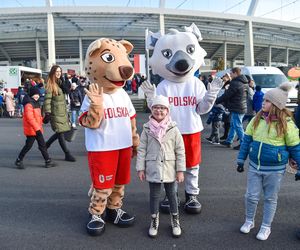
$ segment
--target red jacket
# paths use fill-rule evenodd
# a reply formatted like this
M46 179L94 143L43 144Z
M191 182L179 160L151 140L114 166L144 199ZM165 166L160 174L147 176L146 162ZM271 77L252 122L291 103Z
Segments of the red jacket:
M37 102L31 99L30 102L29 102L25 105L23 117L23 123L24 135L27 136L34 136L36 135L36 131L41 130L39 131L43 132L43 128L42 126L43 122L42 121L43 119L41 113L41 109L39 105L38 100Z

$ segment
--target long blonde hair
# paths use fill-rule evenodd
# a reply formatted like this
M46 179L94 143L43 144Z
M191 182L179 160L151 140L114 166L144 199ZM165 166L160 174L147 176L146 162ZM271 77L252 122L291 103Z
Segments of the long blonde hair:
M46 88L46 90L52 93L53 96L57 96L58 94L58 90L59 86L58 86L60 79L57 79L55 75L57 68L60 68L61 70L61 67L57 65L53 65L49 73Z
M271 121L272 117L276 117L278 122L276 124L276 128L277 136L283 136L287 131L287 118L290 117L293 119L292 117L293 117L292 113L288 109L284 108L281 110L272 103L271 102L271 107L269 111L268 117L270 121ZM261 118L263 112L261 109L256 115L254 119L255 119L253 125L254 129L256 129L257 128ZM270 122L269 121L269 126L268 131L270 131L271 126L272 122Z

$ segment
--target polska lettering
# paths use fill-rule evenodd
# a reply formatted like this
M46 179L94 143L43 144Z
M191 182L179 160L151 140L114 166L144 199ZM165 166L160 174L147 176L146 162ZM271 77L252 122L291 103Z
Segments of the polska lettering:
M196 101L196 97L194 96L187 96L183 97L168 97L169 99L169 103L174 106L195 106L197 105Z
M104 109L104 117L105 119L118 118L125 117L129 117L129 113L127 108L125 107L117 107L115 108L110 108Z

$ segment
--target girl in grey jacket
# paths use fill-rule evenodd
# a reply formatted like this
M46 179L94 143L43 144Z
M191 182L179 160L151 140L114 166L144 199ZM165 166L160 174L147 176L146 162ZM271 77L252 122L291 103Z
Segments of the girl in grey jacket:
M149 237L157 237L159 221L159 202L162 184L163 184L170 204L170 206L172 233L174 237L179 237L181 234L181 230L179 220L178 206L175 188L175 181L180 183L184 181L185 161L185 153L183 140L176 123L171 120L169 113L169 102L167 97L161 96L156 96L153 101L151 108L152 115L149 117L149 121L143 127L143 131L140 140L140 144L138 148L137 163L136 168L138 172L138 176L141 181L147 180L149 182L150 192L150 200L151 222L149 230Z

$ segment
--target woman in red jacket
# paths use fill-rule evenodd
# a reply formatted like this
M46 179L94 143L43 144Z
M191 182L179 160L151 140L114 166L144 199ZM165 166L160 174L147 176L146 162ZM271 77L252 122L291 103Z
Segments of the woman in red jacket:
M38 142L38 147L42 154L45 160L45 168L53 167L54 164L49 157L47 150L46 144L42 132L43 132L42 123L43 118L42 118L40 105L38 100L40 96L39 89L34 87L32 87L29 92L29 97L24 97L23 105L24 105L23 123L24 135L27 137L25 145L21 151L17 159L16 160L15 165L20 169L24 169L23 160L24 156L32 147L35 140Z

